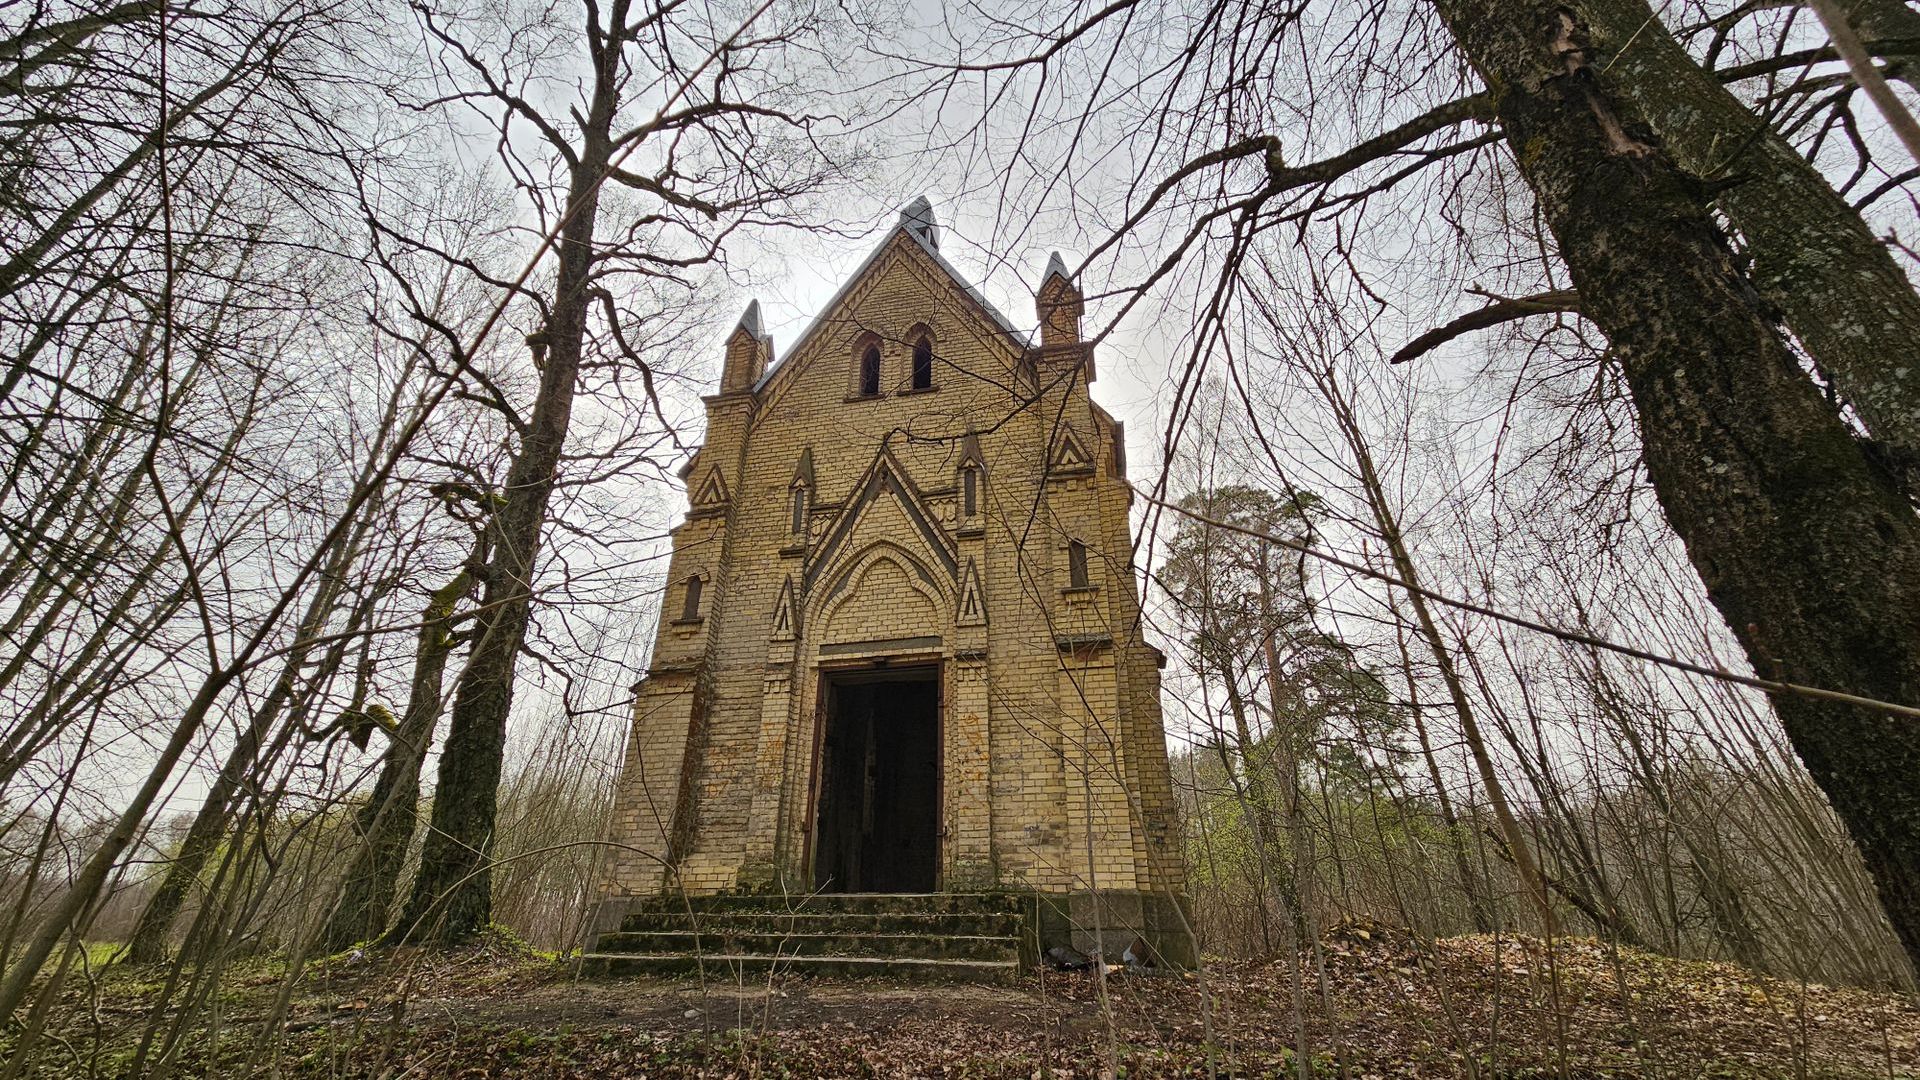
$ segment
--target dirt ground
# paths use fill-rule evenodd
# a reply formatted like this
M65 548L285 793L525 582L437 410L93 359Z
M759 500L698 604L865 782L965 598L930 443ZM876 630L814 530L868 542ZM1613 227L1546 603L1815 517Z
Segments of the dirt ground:
M1344 927L1324 940L1325 987L1308 965L1296 994L1293 963L1217 963L1201 975L1113 975L1103 987L1092 973L1039 972L1010 987L916 985L877 980L734 978L719 970L702 980L578 980L565 963L508 948L334 958L296 986L284 1015L274 1005L283 980L264 962L209 989L210 1007L186 1024L152 1010L160 972L112 969L67 987L37 1049L43 1075L150 1075L162 1061L176 1075L230 1076L256 1072L319 1077L494 1077L971 1076L1028 1078L1294 1075L1301 1014L1313 1073L1330 1077L1920 1077L1920 1006L1903 996L1761 978L1732 965L1677 961L1575 939L1549 953L1536 942L1486 937L1448 939L1423 947L1385 928Z

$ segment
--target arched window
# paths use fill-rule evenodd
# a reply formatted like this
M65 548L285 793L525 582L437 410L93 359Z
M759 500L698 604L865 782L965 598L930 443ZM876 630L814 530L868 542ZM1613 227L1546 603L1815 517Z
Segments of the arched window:
M979 469L970 465L962 470L962 513L965 518L974 518L978 513L979 491Z
M796 482L791 490L790 511L790 532L796 536L804 539L806 534L807 516L807 490L803 483Z
M698 621L702 618L701 611L701 603L703 588L703 579L697 575L687 578L684 588L681 621L688 622Z
M911 379L911 387L916 390L924 390L931 389L933 385L933 350L930 336L923 333L915 342L912 354Z
M1084 543L1076 539L1070 541L1068 546L1069 584L1070 588L1088 588L1090 583L1089 579L1087 549Z
M881 373L881 353L878 345L868 345L861 356L859 371L859 395L868 397L880 395Z

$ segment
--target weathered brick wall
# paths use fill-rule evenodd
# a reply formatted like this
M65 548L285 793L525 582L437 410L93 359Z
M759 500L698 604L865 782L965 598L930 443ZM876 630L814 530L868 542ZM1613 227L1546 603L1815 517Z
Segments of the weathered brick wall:
M1033 350L1002 328L915 234L898 228L772 375L755 387L771 351L751 317L728 342L724 392L709 399L709 439L686 473L694 512L675 535L669 589L651 671L642 683L614 827L608 887L614 893L648 893L670 883L661 868L672 861L680 884L697 891L776 885L803 890L821 670L878 659L940 664L943 704L944 886L1178 890L1181 884L1154 652L1141 641L1117 426L1086 396L1091 364L1076 339L1077 301L1063 277L1049 277L1047 347ZM934 389L910 388L912 344L923 330L934 342ZM869 341L882 349L882 394L858 396L858 356ZM1077 539L1089 549L1087 587L1072 587L1067 547ZM964 516L960 469L981 467L977 514ZM681 621L685 580L703 577L700 618ZM790 501L796 483L808 491L805 536L793 533Z

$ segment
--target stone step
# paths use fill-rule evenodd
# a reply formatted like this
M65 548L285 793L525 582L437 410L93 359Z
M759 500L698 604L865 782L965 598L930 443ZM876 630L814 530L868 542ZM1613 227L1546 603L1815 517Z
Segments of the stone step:
M807 956L870 957L943 960L1019 961L1020 939L1011 935L860 933L754 933L672 930L605 934L599 938L596 952L603 954L663 955L667 954L748 955L774 957Z
M738 911L762 914L785 913L949 914L1019 914L1023 909L1023 895L1011 893L821 893L800 895L726 894L699 896L657 896L640 901L628 908L629 913Z
M907 912L778 912L723 910L690 912L644 911L628 913L618 928L625 933L692 931L756 934L800 933L810 934L863 933L957 935L1019 937L1025 921L1017 914L970 914Z
M663 953L645 954L595 951L582 956L582 972L588 975L677 975L702 973L709 978L729 977L738 974L763 974L769 972L834 976L885 976L920 980L1004 983L1017 980L1021 968L1016 960L930 959L926 958L821 955L777 956L735 953L711 954Z
M703 972L709 977L747 971L850 975L877 974L913 978L999 981L1015 978L1022 968L1026 931L1025 896L1006 893L938 893L930 894L869 894L658 896L627 906L616 932L602 933L581 964L584 972L602 974Z

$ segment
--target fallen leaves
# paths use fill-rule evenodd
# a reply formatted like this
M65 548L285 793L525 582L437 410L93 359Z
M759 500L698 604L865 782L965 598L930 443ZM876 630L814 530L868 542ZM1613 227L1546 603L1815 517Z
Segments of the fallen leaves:
M1296 974L1306 1003L1306 1051L1317 1075L1355 1078L1416 1076L1727 1077L1920 1077L1920 1008L1898 995L1769 979L1730 965L1680 961L1591 941L1472 937L1421 942L1390 926L1342 924L1323 937L1324 987L1312 953L1262 962L1220 962L1181 977L1117 974L1107 980L1112 1017L1103 1014L1094 973L1037 972L1019 987L937 986L874 981L710 977L709 982L575 981L564 965L513 951L397 954L312 976L296 995L296 1012L280 1030L276 1069L282 1076L544 1077L978 1077L1049 1080L1110 1075L1119 1078L1296 1075L1298 1025L1293 1005ZM251 1046L256 1032L234 1030L189 1048L181 1073L226 1076L233 1046ZM252 976L234 991L269 997L278 989ZM146 1012L133 1008L121 1038Z

